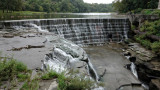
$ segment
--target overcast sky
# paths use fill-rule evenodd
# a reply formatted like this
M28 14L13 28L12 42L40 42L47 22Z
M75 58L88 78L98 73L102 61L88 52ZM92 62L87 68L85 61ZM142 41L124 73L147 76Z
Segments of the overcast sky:
M83 0L84 2L89 3L100 3L98 4L103 3L108 4L109 3L113 3L111 2L115 0Z

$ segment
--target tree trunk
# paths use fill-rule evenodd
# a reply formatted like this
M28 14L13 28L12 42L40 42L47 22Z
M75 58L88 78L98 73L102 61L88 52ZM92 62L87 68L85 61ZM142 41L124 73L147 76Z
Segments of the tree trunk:
M159 10L160 8L160 0L159 0L158 7Z

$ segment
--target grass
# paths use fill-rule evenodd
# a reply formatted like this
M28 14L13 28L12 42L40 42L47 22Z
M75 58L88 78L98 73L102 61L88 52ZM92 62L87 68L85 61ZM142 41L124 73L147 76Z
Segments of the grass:
M26 81L23 85L20 90L38 90L39 88L39 79L32 79L34 80L29 81L31 80Z
M12 58L8 58L7 57L3 58L0 58L0 81L6 81L11 80L15 77L17 77L18 73L28 72L27 71L27 66L25 65L21 62L19 62Z
M75 71L75 73L72 69L67 75L63 73L58 73L52 70L49 70L41 75L42 74L37 74L37 76L32 79L31 80L31 75L32 71L27 69L27 66L23 64L23 63L16 60L12 58L8 57L1 57L0 55L0 86L2 85L5 87L4 88L10 89L14 89L15 86L16 88L19 82L24 82L24 83L20 89L21 90L38 90L40 88L39 83L40 81L47 80L57 79L58 83L58 90L89 90L95 87L95 81L88 79L84 79L85 75L80 75L78 71ZM4 81L6 81L10 83L12 85L8 88L5 84L5 86L3 84ZM99 85L103 85L101 84L96 84Z
M56 89L61 90L90 90L95 87L96 86L94 86L96 82L92 80L83 78L86 76L84 75L78 75L78 73L76 70L75 72L72 70L71 69L67 75L66 75L63 73L58 73L52 70L47 71L49 72L43 74L41 77L42 80L46 80L57 79L58 83L58 88ZM98 85L102 86L104 84L100 83Z
M59 74L52 70L50 70L50 71L42 75L41 78L43 80L50 80L51 79L58 78Z
M84 76L83 78L81 77L82 78L78 77L74 77L74 78L70 76L71 77L65 77L63 74L59 76L58 79L58 84L59 82L58 86L58 90L92 90L90 89L94 88L94 84L95 82L89 79L84 79Z
M0 15L10 14L14 15L15 14L22 15L26 15L39 14L46 14L46 12L40 12L28 11L15 11L11 13L7 13L6 10L4 14L2 10L0 10Z
M4 84L3 83L4 81L10 83L10 85L5 87L9 88L7 89L12 89L18 85L19 81L21 81L19 82L25 81L29 78L29 74L31 74L31 70L28 70L27 66L21 62L18 61L11 57L1 57L1 53L0 56L0 84L1 82L0 86Z
M46 14L46 12L40 12L26 11L17 11L10 13L5 13L7 12L3 13L2 10L0 10L0 20L13 20L26 19L32 19L39 18L43 18L44 14Z
M25 81L28 77L29 79L29 77L28 73L19 73L17 76L17 77L20 82Z

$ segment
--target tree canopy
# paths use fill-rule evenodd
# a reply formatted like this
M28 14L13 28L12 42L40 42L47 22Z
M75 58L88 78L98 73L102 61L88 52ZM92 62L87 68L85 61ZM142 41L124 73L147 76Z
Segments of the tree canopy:
M5 10L16 11L20 10L27 11L38 11L43 12L41 11L46 12L109 12L113 11L112 4L95 4L97 3L93 4L86 3L85 4L83 0L0 0L0 9Z
M115 10L119 11L121 13L126 13L126 12L134 10L137 11L137 12L142 10L143 9L153 9L157 8L158 4L158 1L160 0L115 0L113 4Z

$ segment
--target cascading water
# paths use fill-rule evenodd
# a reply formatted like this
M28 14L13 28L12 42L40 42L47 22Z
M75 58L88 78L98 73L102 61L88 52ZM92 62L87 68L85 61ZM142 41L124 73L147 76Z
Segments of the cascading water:
M4 21L3 23L6 27L11 27L15 28L19 27L19 29L23 27L24 28L28 28L32 26L33 27L38 29L38 31L43 32L52 32L59 35L64 38L72 41L78 45L82 45L80 46L87 45L99 45L104 44L104 43L109 41L108 36L110 34L112 34L112 41L119 42L117 41L121 41L125 39L128 39L127 34L128 30L129 32L130 26L129 19L40 19L36 20L22 20ZM117 34L119 34L120 37L119 38ZM30 25L25 25L28 24Z
M138 77L136 67L134 63L132 61L131 63L131 67L130 65L131 71L137 79Z

